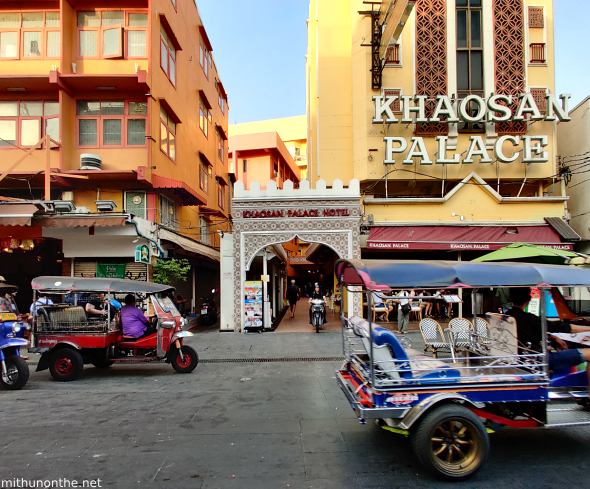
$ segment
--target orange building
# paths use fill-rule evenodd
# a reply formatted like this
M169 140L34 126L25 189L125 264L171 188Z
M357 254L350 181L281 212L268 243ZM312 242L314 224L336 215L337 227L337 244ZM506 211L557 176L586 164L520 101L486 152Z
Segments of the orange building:
M0 266L6 279L26 287L26 281L39 273L59 273L85 276L104 273L104 264L118 265L113 273L136 279L150 279L150 265L135 262L135 249L145 243L153 256L185 255L193 266L192 277L178 291L195 306L202 292L218 283L219 241L217 230L227 230L230 195L227 152L228 102L212 56L212 49L195 3L172 0L127 0L118 2L95 0L55 0L51 1L0 1L0 194L5 198L0 205L0 236L3 240Z
M247 134L230 135L229 142L229 171L234 181L239 180L245 184L248 190L252 182L256 181L261 183L263 189L270 180L276 182L278 189L283 188L283 183L288 180L292 181L296 189L300 183L300 171L293 157L276 131Z

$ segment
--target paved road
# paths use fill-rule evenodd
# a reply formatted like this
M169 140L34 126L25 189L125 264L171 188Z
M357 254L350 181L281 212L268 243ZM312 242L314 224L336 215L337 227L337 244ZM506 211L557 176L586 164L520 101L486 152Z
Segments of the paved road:
M202 359L234 359L240 362L202 363L191 375L176 375L168 364L115 366L105 371L86 366L82 380L63 384L52 381L48 372L34 373L24 390L16 392L0 391L0 479L101 479L102 487L125 488L236 488L243 489L286 488L319 489L435 487L448 486L425 475L412 454L407 439L370 425L360 426L332 378L339 362L323 361L248 363L246 359L288 357L328 357L340 354L340 334L266 334L252 335L209 333L193 337ZM481 473L463 486L471 488L526 487L586 487L590 463L590 428L550 430L505 430L492 436L492 456Z

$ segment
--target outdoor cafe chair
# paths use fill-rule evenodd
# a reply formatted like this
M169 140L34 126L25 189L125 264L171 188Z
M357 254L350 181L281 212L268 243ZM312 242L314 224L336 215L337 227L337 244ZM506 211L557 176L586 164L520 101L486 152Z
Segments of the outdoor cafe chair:
M452 339L455 351L456 352L458 348L464 348L472 346L471 335L473 329L473 325L468 319L462 318L453 318L449 323L448 328L452 337Z
M425 344L424 353L431 349L434 357L437 358L437 354L440 349L451 351L451 345L444 340L443 332L439 323L431 318L426 318L419 322L420 331L423 337L424 343Z

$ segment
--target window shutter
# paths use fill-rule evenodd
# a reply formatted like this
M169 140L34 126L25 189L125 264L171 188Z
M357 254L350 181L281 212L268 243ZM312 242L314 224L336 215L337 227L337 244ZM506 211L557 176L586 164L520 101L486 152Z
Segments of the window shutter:
M97 261L82 262L75 259L74 266L74 277L96 277L97 267Z

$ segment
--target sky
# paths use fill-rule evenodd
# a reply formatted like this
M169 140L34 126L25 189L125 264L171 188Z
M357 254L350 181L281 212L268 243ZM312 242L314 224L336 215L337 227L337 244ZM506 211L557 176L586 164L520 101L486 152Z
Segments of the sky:
M229 117L230 124L294 116L305 114L305 57L307 49L307 33L306 20L309 15L309 0L197 0L198 8L213 49L213 55L222 82L228 94L230 110ZM590 94L590 0L554 0L556 68L556 94L571 93L570 108L574 107Z

